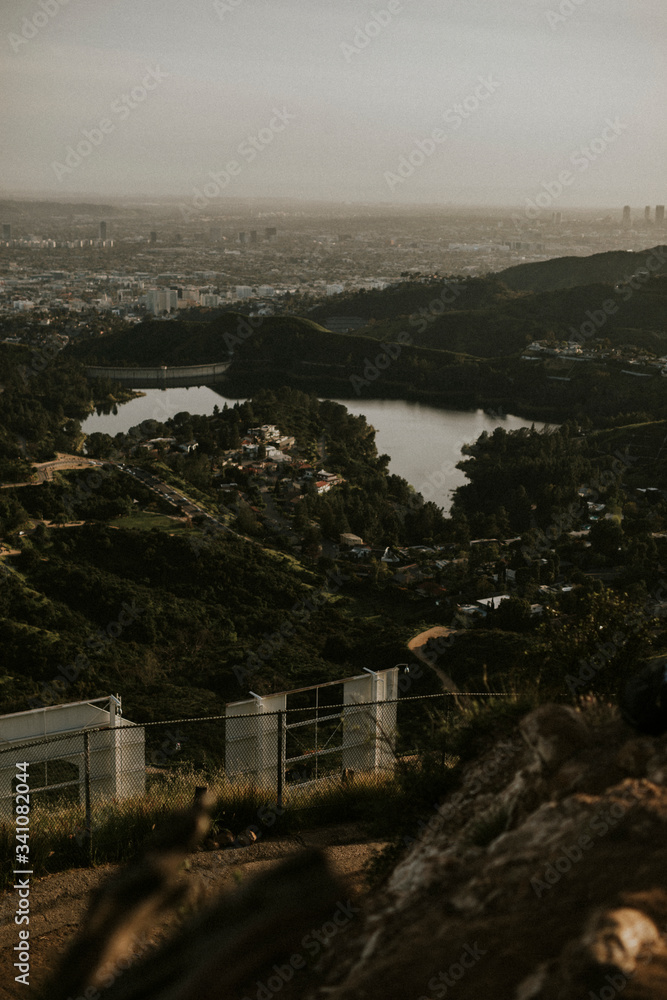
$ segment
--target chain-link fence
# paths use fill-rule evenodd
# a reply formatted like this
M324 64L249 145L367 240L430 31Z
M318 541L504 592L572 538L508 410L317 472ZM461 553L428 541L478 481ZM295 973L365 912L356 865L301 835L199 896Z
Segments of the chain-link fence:
M248 816L268 808L280 814L285 810L307 808L336 792L392 782L398 761L418 760L427 752L433 753L434 735L457 709L457 695L444 694L373 702L300 705L298 697L287 710L130 725L117 716L114 725L81 730L38 740L15 742L0 749L0 829L14 828L17 803L26 801L25 785L29 788L30 828L41 833L44 851L51 841L75 863L93 856L95 847L119 837L140 839L161 817L190 803L197 789L209 788L218 803L217 827L231 830Z

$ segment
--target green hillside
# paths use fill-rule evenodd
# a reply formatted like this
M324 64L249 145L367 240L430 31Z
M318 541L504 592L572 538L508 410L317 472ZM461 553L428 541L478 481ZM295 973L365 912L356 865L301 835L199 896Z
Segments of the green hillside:
M624 251L611 251L583 257L568 256L541 262L521 264L498 272L497 278L510 288L516 290L539 291L570 288L575 286L598 283L611 284L626 280L641 269L646 268L655 274L667 272L667 246L661 245L640 252Z
M667 277L660 275L644 282L618 287L610 280L584 282L583 277L571 286L534 292L512 290L494 278L465 280L458 284L443 280L402 284L394 288L345 298L341 306L336 299L338 314L361 314L368 318L367 325L347 336L393 341L407 334L411 345L481 358L496 358L517 355L530 341L543 339L568 340L590 320L589 313L599 313L605 303L612 303L612 309L604 313L598 336L619 344L631 342L661 354L667 346L665 319L667 312ZM325 323L325 307L311 313Z
M126 366L141 365L181 365L223 362L235 345L254 329L245 316L231 312L220 315L209 321L187 321L175 320L163 321L147 319L120 332L71 344L67 349L67 355L87 364ZM295 317L267 317L261 319L259 325L268 329L296 334L302 332L312 333L321 331L321 327L309 320Z
M312 613L295 611L323 584L321 577L288 559L230 535L206 541L196 531L189 536L171 536L161 531L135 531L91 524L37 534L22 556L11 560L11 569L0 574L0 638L4 652L0 688L4 712L27 709L32 698L48 703L96 696L101 691L122 690L126 715L146 719L222 712L226 702L246 696L247 685L240 686L232 670L236 664L245 665L250 652L288 620L294 631L253 677L253 689L260 692L296 687L361 671L365 665L378 669L401 658L401 631L365 621L356 613L353 600L333 596ZM339 636L346 635L342 657Z

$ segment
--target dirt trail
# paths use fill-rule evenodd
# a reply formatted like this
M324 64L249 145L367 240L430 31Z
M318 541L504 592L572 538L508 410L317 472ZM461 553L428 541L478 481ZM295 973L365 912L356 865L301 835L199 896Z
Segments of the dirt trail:
M286 856L311 846L320 847L325 851L332 867L348 887L348 897L354 899L363 896L367 889L363 868L374 853L386 845L384 841L368 841L360 825L350 824L303 832L302 836L261 840L249 847L223 851L203 852L190 855L187 878L192 880L199 898L207 898L233 890L240 880L251 877L276 865ZM92 869L76 869L35 879L31 886L30 905L31 985L37 987L52 971L67 944L76 931L84 915L90 892L120 866L103 865ZM0 924L0 1000L25 1000L34 993L15 981L13 948L18 942L18 928L14 922L16 900L14 890L1 895L2 917ZM165 927L157 927L150 943L155 943L165 936Z
M456 634L457 630L444 626L435 626L410 639L406 647L434 672L441 682L444 691L453 692L459 691L451 677L435 664L425 653L426 645L429 639L447 637L451 634Z

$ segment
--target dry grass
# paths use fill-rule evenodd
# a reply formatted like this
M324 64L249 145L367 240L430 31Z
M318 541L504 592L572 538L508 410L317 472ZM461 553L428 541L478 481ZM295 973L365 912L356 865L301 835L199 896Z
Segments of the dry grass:
M63 796L40 802L39 796L33 797L30 815L29 857L35 876L75 867L127 860L135 856L150 839L154 831L174 813L192 803L195 788L206 786L216 799L212 812L216 829L228 829L236 836L249 828L259 828L264 834L273 829L288 832L311 826L382 817L389 823L399 805L400 787L393 773L357 775L343 784L339 776L316 783L286 786L281 810L277 808L275 792L249 784L231 784L222 770L202 772L190 766L159 774L147 774L147 794L122 800L110 799L92 805L92 831L86 830L84 806ZM7 857L13 857L16 844L14 824L1 823L0 828L0 853ZM5 874L1 887L11 884L13 875Z

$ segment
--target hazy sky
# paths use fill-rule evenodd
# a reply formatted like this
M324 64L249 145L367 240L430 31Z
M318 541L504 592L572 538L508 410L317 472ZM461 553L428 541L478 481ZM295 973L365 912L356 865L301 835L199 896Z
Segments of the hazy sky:
M286 196L402 204L424 202L523 204L539 195L560 207L667 202L664 53L667 21L666 0L377 0L97 0L4 0L0 13L2 115L1 174L2 194L179 195L189 202L220 205L219 196Z

